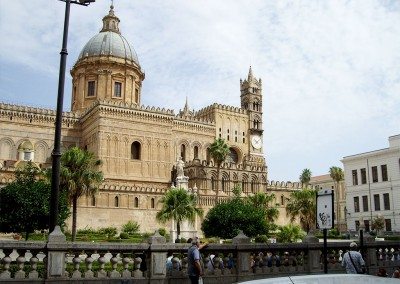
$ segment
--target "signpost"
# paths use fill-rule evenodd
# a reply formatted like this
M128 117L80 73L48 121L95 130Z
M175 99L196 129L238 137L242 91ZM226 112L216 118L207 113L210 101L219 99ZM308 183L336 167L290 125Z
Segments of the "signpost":
M334 195L333 190L329 189L322 189L317 192L316 202L317 206L316 214L317 228L324 230L323 231L324 245L323 249L324 261L324 273L327 274L327 230L334 228Z

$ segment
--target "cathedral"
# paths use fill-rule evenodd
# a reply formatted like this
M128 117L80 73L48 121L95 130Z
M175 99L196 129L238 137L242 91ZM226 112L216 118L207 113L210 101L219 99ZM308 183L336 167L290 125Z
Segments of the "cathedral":
M151 232L163 226L157 222L155 216L161 207L159 201L166 191L175 183L177 161L184 161L184 174L188 179L187 189L198 195L198 203L206 212L214 205L217 185L219 189L219 199L222 201L230 196L235 185L240 185L244 196L260 192L274 193L280 212L278 224L282 225L286 223L285 203L289 197L291 191L301 188L301 184L288 182L273 182L268 180L268 170L264 156L263 139L264 134L262 108L263 104L262 81L254 76L251 66L246 78L240 81L240 88L237 95L241 106L230 106L213 103L201 110L190 110L187 101L183 109L176 113L169 109L141 105L142 89L146 75L140 65L136 52L119 31L120 20L111 5L109 13L104 17L101 31L89 40L80 53L71 71L72 79L72 92L71 111L63 113L62 128L62 150L78 146L94 153L103 163L101 168L105 179L94 197L83 197L79 200L77 228L96 228L110 226L120 227L131 220L138 221L141 232ZM0 187L12 180L15 169L26 161L31 160L40 168L50 167L54 136L55 110L0 103ZM230 153L221 168L218 179L217 169L209 153L209 147L216 138L223 138L229 146ZM197 220L195 227L199 230L201 220Z

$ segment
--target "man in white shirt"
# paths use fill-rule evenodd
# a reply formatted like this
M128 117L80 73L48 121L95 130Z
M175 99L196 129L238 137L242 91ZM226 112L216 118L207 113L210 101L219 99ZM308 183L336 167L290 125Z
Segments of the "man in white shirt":
M365 266L365 262L363 259L361 254L357 251L356 252L357 247L357 243L353 242L351 243L350 244L350 251L346 252L343 257L342 263L342 267L345 267L346 269L347 274L363 274L363 267Z

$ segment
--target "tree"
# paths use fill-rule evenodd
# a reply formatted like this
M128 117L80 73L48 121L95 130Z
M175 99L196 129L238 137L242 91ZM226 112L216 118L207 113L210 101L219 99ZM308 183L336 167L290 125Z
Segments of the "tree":
M230 151L229 148L224 139L220 138L218 138L211 144L210 149L210 154L216 164L217 168L217 173L216 194L215 201L216 205L218 203L219 189L219 179L220 169L222 164L225 160Z
M344 180L344 173L342 169L340 167L332 166L329 171L330 172L330 176L334 181L335 190L336 194L335 195L337 207L335 211L336 211L336 219L338 223L340 215L339 202L340 198L339 193L339 187L340 181Z
M93 153L87 151L76 147L72 147L62 154L61 159L60 184L62 189L67 191L69 201L73 208L72 217L72 241L75 241L76 235L77 209L77 202L80 197L84 195L89 196L93 196L97 191L98 187L103 179L103 173L97 169L101 165L101 161L95 158Z
M382 231L385 227L385 220L383 216L376 216L372 221L372 228L376 231L376 235L378 235L380 231Z
M287 215L290 216L292 222L298 217L303 228L307 233L314 227L316 220L316 191L311 189L302 189L304 190L293 191L290 196L290 198L286 206Z
M312 174L311 170L307 168L303 170L299 178L301 183L305 185L307 187L310 181Z
M269 194L271 195L261 192L260 192L248 197L247 196L247 201L253 206L261 210L265 210L266 217L268 222L272 223L276 220L279 215L279 211L274 204L274 206L270 206L274 200L275 196L274 194Z
M239 197L235 197L227 202L217 204L209 211L204 220L201 227L206 237L234 238L239 232L241 229L248 237L254 237L258 235L266 235L275 225L268 221L266 210L253 206L253 204L247 200Z
M182 188L172 188L161 198L160 203L162 203L162 209L156 214L156 219L162 223L166 223L167 221L174 220L177 224L177 231L178 239L180 239L180 226L183 221L186 220L193 224L197 215L203 216L203 209L196 207L197 203L197 199L195 195L188 192Z
M51 187L49 183L43 179L41 170L31 162L28 162L23 168L19 169L15 172L15 180L0 190L0 232L10 232L25 233L25 238L27 241L29 234L37 230L49 229L50 203ZM69 214L69 208L66 195L61 193L59 203L59 213L58 224L62 227Z
M304 231L302 230L300 226L291 224L289 224L285 226L280 226L279 231L277 234L277 241L281 243L291 243L295 242L300 239L302 239L305 235Z

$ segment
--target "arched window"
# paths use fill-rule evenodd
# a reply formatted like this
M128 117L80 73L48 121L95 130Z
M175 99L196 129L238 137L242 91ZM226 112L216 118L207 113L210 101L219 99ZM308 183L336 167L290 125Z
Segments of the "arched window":
M141 144L137 141L136 141L132 143L131 148L131 159L133 159L140 160L141 158Z
M226 162L229 163L235 163L235 165L238 161L238 155L236 151L232 148L229 148L229 152L230 151L226 158Z
M247 190L247 181L243 180L242 183L242 192L244 193L248 193Z
M214 190L215 190L216 186L215 188L216 183L215 185L215 181L214 177L211 177L211 189Z
M114 205L115 207L119 207L119 197L117 196L115 196L114 201Z
M227 178L225 177L223 177L222 180L222 190L223 192L227 192L229 183Z
M139 201L138 197L135 197L134 202L134 207L137 208L139 207Z
M285 196L281 195L281 205L284 205L285 201L284 203L284 197Z
M194 159L198 159L198 146L194 146Z
M96 206L96 200L95 196L92 196L91 199L91 206Z
M181 146L181 156L183 161L186 161L186 147L183 143Z
M255 182L253 181L251 181L251 192L254 193L255 193Z
M155 208L155 202L154 198L151 198L151 208Z

